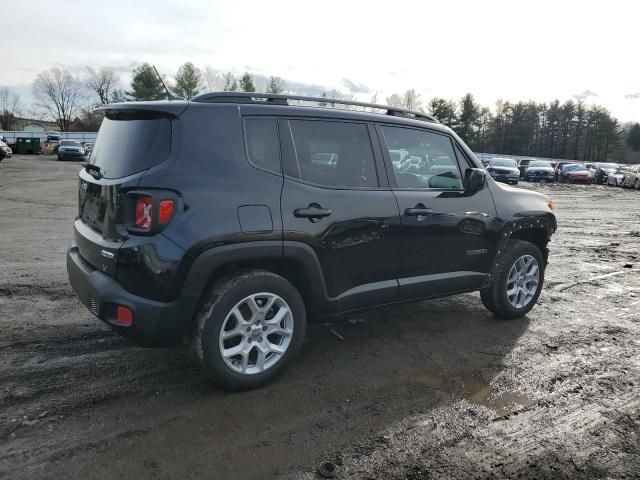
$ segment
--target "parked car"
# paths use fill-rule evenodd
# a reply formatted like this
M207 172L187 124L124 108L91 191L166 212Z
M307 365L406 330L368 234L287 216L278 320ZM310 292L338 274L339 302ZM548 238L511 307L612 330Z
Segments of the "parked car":
M611 186L621 187L623 183L624 179L624 170L622 166L618 166L614 173L608 173L607 178L606 185Z
M59 133L55 132L51 132L46 134L46 142L56 142L58 143L62 141L62 135Z
M640 190L640 165L631 165L624 170L623 175L623 181L622 186L625 188L635 188L636 190Z
M520 172L520 177L521 179L525 179L526 175L526 171L532 160L528 159L523 159L518 162L518 168Z
M79 174L78 216L74 224L75 244L67 252L67 270L72 288L87 308L117 331L147 346L179 345L188 337L207 375L228 389L254 388L269 382L293 362L304 340L307 318L322 318L368 308L479 290L483 304L498 317L521 318L535 305L543 285L550 236L557 230L550 198L537 192L510 189L493 181L472 152L454 132L428 115L399 108L339 100L268 94L227 92L198 95L190 101L129 102L101 107L105 114L92 155ZM396 150L422 160L408 172L392 161ZM365 105L387 114L321 107L321 102L339 105ZM335 155L335 162L316 161L319 153ZM289 104L301 100L316 107Z
M555 177L557 181L559 181L561 169L566 165L572 164L576 164L576 162L574 161L557 161L554 167L555 171Z
M12 149L2 140L0 140L0 161L5 158L8 158L12 156Z
M534 182L538 181L553 182L555 178L554 170L550 162L546 161L542 161L536 160L529 163L525 173L525 180Z
M505 158L492 158L486 168L487 171L494 180L510 184L518 184L520 176L520 171L515 161L516 160Z
M75 159L79 160L83 160L85 156L85 152L80 142L71 140L62 140L58 146L57 155L58 160Z
M601 184L606 184L608 175L615 173L619 166L618 164L612 163L595 163L595 171L593 174L594 183Z
M558 180L561 183L587 183L589 184L593 182L593 177L583 164L567 164L562 166L559 173Z

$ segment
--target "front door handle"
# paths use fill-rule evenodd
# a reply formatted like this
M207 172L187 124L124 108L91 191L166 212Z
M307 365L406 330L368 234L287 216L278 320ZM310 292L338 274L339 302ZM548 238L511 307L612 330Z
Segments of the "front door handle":
M307 218L311 220L319 219L330 216L332 212L331 210L322 208L319 204L311 204L306 208L299 208L294 210L294 216L297 218Z
M417 205L413 208L408 208L404 210L405 215L410 216L422 216L429 215L434 213L434 210L430 208L427 208L423 205Z

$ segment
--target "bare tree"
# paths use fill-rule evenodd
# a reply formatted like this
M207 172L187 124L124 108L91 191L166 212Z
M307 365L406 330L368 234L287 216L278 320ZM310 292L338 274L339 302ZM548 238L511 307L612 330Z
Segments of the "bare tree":
M33 84L33 93L37 100L37 105L45 111L58 125L62 131L68 130L71 121L78 112L81 106L81 102L83 95L83 88L82 83L67 71L55 67L48 70L41 72L36 78Z
M0 125L4 131L9 131L14 130L16 117L19 113L20 98L19 95L11 91L7 87L0 89Z
M110 103L112 100L112 92L116 87L118 83L118 78L113 70L108 68L101 68L100 70L96 70L88 65L86 69L88 76L86 83L87 88L95 94L101 105Z
M405 106L403 97L396 93L394 93L390 96L386 97L386 103L388 106L395 107L403 107Z
M205 92L213 92L221 89L222 81L220 74L214 69L208 65L201 71L200 84L200 89Z
M418 111L422 111L422 102L420 98L420 94L417 93L414 89L410 89L405 92L403 96L403 103L405 108L412 110Z

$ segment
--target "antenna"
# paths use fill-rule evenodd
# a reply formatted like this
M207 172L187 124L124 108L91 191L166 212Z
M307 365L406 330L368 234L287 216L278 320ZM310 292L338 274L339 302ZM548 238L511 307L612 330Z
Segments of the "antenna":
M182 100L182 98L174 95L170 91L165 84L163 80L155 66L153 64L153 68L167 94L167 99L171 101L174 100Z

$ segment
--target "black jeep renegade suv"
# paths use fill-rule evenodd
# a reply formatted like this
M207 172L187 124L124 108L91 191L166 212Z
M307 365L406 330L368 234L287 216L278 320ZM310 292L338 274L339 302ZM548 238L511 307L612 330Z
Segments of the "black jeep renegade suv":
M307 316L322 317L372 307L479 290L484 305L499 317L514 318L524 315L535 305L543 284L549 238L557 227L551 203L544 195L503 186L488 177L478 160L456 134L427 115L390 107L332 100L264 94L217 93L200 95L191 101L138 102L108 105L93 152L79 175L79 213L74 225L75 242L66 255L69 277L75 292L90 311L118 331L145 345L175 345L190 337L207 374L223 386L234 389L252 388L270 381L290 364L303 343ZM351 104L369 111L314 107L314 101L326 105Z

